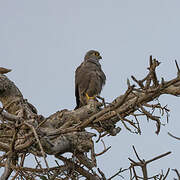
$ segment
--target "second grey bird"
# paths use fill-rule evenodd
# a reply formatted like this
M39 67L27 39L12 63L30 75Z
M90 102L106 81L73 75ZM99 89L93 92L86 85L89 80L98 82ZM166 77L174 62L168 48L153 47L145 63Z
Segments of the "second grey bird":
M103 58L101 57L99 52L95 50L91 50L87 52L84 58L84 60L78 68L76 69L75 74L75 88L76 104L76 108L74 109L77 109L87 104L88 100L91 99L95 99L96 96L100 94L103 86L105 85L106 77L104 73L101 68L101 65L99 61L99 60Z

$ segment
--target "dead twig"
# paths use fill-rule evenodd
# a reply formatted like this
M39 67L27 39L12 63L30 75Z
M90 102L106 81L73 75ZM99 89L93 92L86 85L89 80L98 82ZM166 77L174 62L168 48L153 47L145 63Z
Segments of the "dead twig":
M173 135L169 132L168 131L168 135L178 140L180 140L180 137L177 137Z
M12 172L11 165L12 157L8 157L5 164L5 169L3 173L0 178L0 180L8 180L8 179Z
M103 140L100 141L103 143L104 149L101 153L96 153L95 156L99 156L103 154L108 151L111 147L110 145L107 149L106 146Z
M172 169L176 174L178 178L178 180L180 179L180 174L177 169Z
M79 173L88 179L95 180L99 180L99 178L95 175L93 175L89 172L75 163L68 159L62 156L60 156L56 155L55 157L61 160L66 164L71 167L74 167L75 171L79 172Z
M128 168L129 169L124 169L120 168L120 170L112 176L109 178L107 179L110 180L111 180L117 176L120 176L120 174L130 169ZM122 177L123 177L123 176L122 175Z
M160 131L160 129L161 123L159 119L161 117L155 116L154 116L150 113L144 109L142 105L139 105L140 108L145 115L152 120L156 121L156 123L157 129L155 133L158 135Z
M179 66L177 62L177 60L175 60L175 62L177 69L177 76L180 76L180 70Z
M136 156L139 161L137 162L133 160L130 158L128 158L131 162L130 168L133 168L134 177L136 177L136 179L140 178L141 180L141 178L139 175L138 177L135 170L135 166L137 166L141 167L143 175L142 179L146 180L150 178L148 178L147 169L147 164L148 164L154 161L166 156L170 154L172 152L168 152L155 157L156 158L153 158L149 160L145 161L145 160L140 158L134 146L133 145L133 149ZM154 175L153 177L155 177Z
M44 151L41 143L35 129L32 125L29 124L24 122L25 125L27 126L32 130L37 141L41 150L41 152L43 156L47 169L49 169L48 163L46 159L46 155Z

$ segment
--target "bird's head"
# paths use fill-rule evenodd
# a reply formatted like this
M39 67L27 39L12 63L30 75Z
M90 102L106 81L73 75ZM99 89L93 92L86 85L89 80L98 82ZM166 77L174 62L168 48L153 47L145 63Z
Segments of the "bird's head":
M95 50L91 50L87 52L84 58L84 60L87 60L92 58L93 59L99 60L103 58L101 57L99 52Z

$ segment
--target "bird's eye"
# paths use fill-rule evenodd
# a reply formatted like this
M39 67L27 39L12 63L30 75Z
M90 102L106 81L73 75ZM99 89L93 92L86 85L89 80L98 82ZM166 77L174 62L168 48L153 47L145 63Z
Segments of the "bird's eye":
M96 55L94 56L98 56L101 55L97 52L93 53Z

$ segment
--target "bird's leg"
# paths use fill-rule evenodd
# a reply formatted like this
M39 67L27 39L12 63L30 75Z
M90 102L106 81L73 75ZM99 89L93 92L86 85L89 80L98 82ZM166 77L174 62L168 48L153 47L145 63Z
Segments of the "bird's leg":
M85 93L87 100L93 99L94 101L96 98L92 96L91 98L87 93Z

